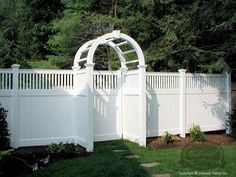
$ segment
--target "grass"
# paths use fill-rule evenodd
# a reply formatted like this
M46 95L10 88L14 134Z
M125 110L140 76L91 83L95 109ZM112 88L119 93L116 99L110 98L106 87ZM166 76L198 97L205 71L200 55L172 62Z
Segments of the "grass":
M94 153L88 157L83 157L60 161L53 164L48 167L34 173L29 177L150 177L154 174L163 173L171 173L171 176L185 176L189 177L194 176L219 176L232 177L236 176L236 146L224 145L226 146L208 145L202 145L190 147L177 147L154 150L150 150L140 147L134 143L126 141L111 141L109 142L96 143ZM139 164L145 162L158 162L162 165L148 169L141 168ZM128 159L124 156L131 154L136 154L141 157L138 159ZM112 149L126 149L126 151L117 153L113 152ZM209 163L213 163L213 165L209 165ZM220 162L214 162L218 160Z

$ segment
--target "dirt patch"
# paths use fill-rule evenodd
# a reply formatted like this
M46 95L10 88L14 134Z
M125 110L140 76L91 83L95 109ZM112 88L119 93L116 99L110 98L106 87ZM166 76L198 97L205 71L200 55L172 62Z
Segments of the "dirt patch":
M236 145L236 139L234 139L230 136L224 133L207 133L206 136L206 141L201 141L193 142L187 134L187 137L185 138L177 138L177 140L172 143L170 143L168 144L160 140L160 138L148 138L147 142L147 146L149 149L164 148L173 147L190 145L199 144L209 144L226 145Z

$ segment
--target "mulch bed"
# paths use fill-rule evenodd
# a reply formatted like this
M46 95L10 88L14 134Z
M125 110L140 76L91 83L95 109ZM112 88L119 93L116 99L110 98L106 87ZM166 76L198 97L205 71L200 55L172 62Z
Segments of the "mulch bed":
M192 145L201 144L207 144L226 145L236 145L236 139L235 139L228 135L224 133L220 133L214 132L213 133L209 133L205 134L206 136L206 141L201 141L193 142L187 134L187 137L185 138L179 138L175 141L172 143L170 143L168 144L160 140L160 138L148 138L147 143L147 148L150 149L164 148L182 146Z
M18 157L22 157L27 158L25 157L32 158L36 158L38 159L43 158L49 155L48 148L48 146L34 146L30 147L21 147L15 150L12 154L13 155ZM83 147L79 146L75 146L75 151L73 155L72 153L72 157L79 156L86 156L88 154Z

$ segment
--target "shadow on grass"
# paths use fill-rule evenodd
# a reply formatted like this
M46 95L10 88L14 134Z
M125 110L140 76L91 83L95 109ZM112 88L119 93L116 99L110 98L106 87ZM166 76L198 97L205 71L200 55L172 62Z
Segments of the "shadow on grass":
M32 174L31 177L151 177L144 168L140 166L140 163L138 159L129 159L124 156L132 155L132 153L123 141L109 141L107 142L95 143L95 147L94 151L90 156L71 159L69 160L60 161L46 168ZM120 152L115 152L112 150L125 150Z

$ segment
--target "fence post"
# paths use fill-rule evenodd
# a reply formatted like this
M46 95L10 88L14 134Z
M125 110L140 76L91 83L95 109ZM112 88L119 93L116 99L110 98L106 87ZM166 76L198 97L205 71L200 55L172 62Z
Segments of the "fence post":
M20 139L19 133L20 135L19 126L19 79L18 81L19 69L20 65L14 64L10 67L12 67L13 77L13 84L12 91L13 95L12 100L12 116L11 125L12 129L11 133L12 139L12 145L14 148L18 148L19 146L19 137Z
M226 82L227 96L227 112L229 112L230 114L231 110L231 74L232 73L228 72L226 74Z
M95 64L93 63L87 63L85 64L86 68L87 81L86 85L87 95L87 109L88 111L87 116L88 114L87 120L88 118L87 125L88 134L87 141L87 151L93 151L94 146L93 133L93 124L94 116L93 118L94 104L94 100L93 83L93 68Z
M75 143L79 143L79 138L78 140L79 135L78 130L78 121L77 121L80 117L78 116L81 116L77 114L79 114L78 107L77 107L79 103L80 100L79 95L79 83L80 85L79 80L79 72L81 68L81 66L72 66L73 74L74 75L73 80L73 94L75 97L75 105L73 109L75 115L74 117L76 124L74 125L76 130L75 131Z
M226 105L227 103L227 112L230 113L231 113L232 109L231 111L231 74L232 73L228 72L226 74L226 86L227 96L227 100L225 101L227 101ZM230 134L230 127L227 127L226 129L226 133L229 134ZM227 117L226 119L228 119Z
M122 91L123 85L122 78L122 70L120 69L118 70L117 71L117 97L116 104L118 112L117 115L118 121L117 125L118 123L118 133L121 138L123 134L123 106L122 102L123 98L122 99L123 95L123 89Z
M139 71L139 109L139 139L139 145L144 146L146 146L146 112L146 67L148 66L144 65L138 65Z
M180 74L180 137L185 138L186 134L186 69L181 69L179 70L178 70Z

